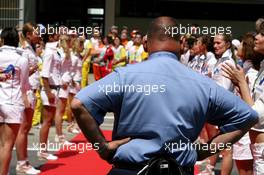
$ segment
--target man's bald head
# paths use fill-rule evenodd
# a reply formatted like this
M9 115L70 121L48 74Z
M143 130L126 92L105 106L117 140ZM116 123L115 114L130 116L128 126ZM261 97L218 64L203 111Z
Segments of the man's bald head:
M147 48L150 54L153 52L162 51L167 51L175 53L177 55L179 55L180 51L180 34L178 33L172 33L172 29L176 27L177 28L178 27L177 23L175 19L171 17L158 17L151 22L148 32L147 37Z
M175 19L171 17L159 17L155 19L151 22L148 32L148 39L150 40L154 40L163 41L172 40L179 41L180 39L180 34L178 33L173 33L173 35L172 36L172 31L173 27L178 27L178 25Z

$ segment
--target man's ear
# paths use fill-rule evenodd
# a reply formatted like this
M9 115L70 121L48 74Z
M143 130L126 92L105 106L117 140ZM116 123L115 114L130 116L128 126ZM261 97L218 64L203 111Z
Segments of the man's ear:
M147 40L146 47L147 52L150 53L151 53L151 41L149 40Z
M4 45L4 39L0 38L0 46Z

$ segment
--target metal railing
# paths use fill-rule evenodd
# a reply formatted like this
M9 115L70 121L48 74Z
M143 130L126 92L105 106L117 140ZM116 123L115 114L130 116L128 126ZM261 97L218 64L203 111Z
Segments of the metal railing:
M0 29L2 29L6 27L16 27L20 30L24 22L24 0L0 0Z

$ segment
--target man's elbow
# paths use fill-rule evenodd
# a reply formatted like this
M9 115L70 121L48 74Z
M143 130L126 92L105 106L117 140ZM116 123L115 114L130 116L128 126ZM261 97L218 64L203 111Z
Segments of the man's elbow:
M82 105L81 101L75 98L74 98L71 103L71 109L73 113L75 118L77 119L75 120L78 120L81 114L81 111Z
M250 127L251 126L252 127L253 126L259 122L259 116L257 112L253 110L251 111L253 111L248 121Z

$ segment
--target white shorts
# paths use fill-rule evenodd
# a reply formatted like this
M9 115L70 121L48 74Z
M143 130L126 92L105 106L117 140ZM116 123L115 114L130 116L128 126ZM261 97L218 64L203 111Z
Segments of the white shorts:
M248 133L242 137L239 141L234 144L233 145L233 159L236 160L252 160L253 158L250 147L251 141L250 143L250 139Z
M59 91L58 97L61 98L68 98L70 90L69 86L68 85L67 89L60 88Z
M42 103L44 106L51 106L56 107L58 100L58 90L54 89L51 89L51 94L52 92L55 96L55 100L54 103L51 104L49 101L45 91L43 90L41 90L41 95L40 93L41 97Z
M0 105L0 123L17 124L21 124L23 120L24 114L24 106L17 106L13 105L3 104L4 105Z
M75 82L76 85L74 86L70 86L70 93L72 94L76 94L80 91L81 87L80 82Z

